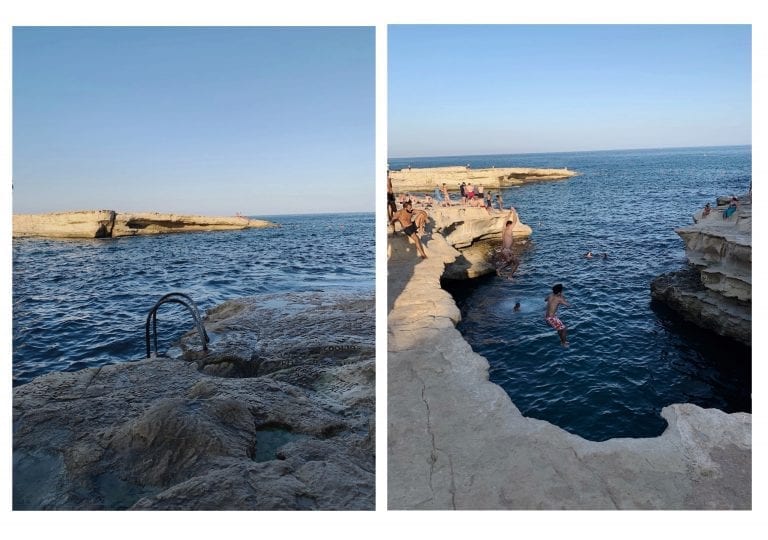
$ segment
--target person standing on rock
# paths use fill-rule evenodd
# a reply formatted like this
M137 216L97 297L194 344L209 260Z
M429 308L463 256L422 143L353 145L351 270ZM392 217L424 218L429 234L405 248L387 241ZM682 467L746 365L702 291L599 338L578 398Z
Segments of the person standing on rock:
M512 248L514 240L514 229L518 222L518 217L515 208L511 207L502 232L502 246L500 252L501 262L497 267L497 275L501 275L501 270L507 268L511 268L510 276L514 273L519 265L519 259L516 257Z
M445 182L443 182L442 185L442 192L444 199L444 206L448 207L452 205L449 194L448 195L447 187Z
M389 171L388 170L387 177L387 202L388 214L390 220L394 214L397 210L395 195L394 194Z
M553 292L546 297L546 304L545 321L558 332L562 347L568 347L569 343L567 340L567 331L566 327L556 315L558 307L561 305L571 307L563 295L563 284L557 284L552 287Z
M427 258L426 254L417 233L417 226L413 220L413 211L411 201L406 201L403 206L403 208L394 214L390 221L392 225L395 221L399 221L403 228L403 232L415 242L418 254L423 258Z

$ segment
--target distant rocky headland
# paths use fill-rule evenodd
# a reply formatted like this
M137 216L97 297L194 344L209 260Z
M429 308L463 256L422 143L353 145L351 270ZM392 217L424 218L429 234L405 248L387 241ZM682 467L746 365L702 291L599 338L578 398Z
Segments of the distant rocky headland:
M205 353L197 333L191 332L181 339L182 358L155 357L73 372L50 373L13 389L13 510L142 509L169 510L373 510L375 505L375 323L373 294L319 293L279 293L232 300L208 311L204 323L211 340Z
M730 199L725 197L719 198L717 206L705 217L700 210L694 217L694 224L675 230L685 242L689 266L679 271L662 275L651 283L652 298L665 304L686 320L703 328L736 340L747 345L751 345L751 265L752 259L751 218L751 195L739 197L739 204L734 214L723 220L723 212L727 209Z
M388 509L751 509L751 414L705 409L692 404L675 404L662 408L661 415L669 425L660 436L649 438L618 438L596 443L572 434L548 422L524 416L501 387L489 381L489 362L474 351L455 327L462 317L452 296L440 287L440 278L467 279L493 270L487 261L501 232L502 212L487 213L483 208L454 207L428 210L431 219L422 238L429 258L419 259L409 238L395 231L388 243ZM730 245L722 241L725 237L709 232L709 248L714 252L742 249L736 235L729 235ZM734 256L728 275L735 276L744 264L743 254ZM530 234L521 223L518 236ZM746 218L746 206L741 206L742 219ZM732 295L741 286L732 286Z
M60 212L41 214L13 214L13 237L84 238L111 238L129 236L192 232L237 230L256 228L272 227L277 225L268 221L252 219L240 216L224 217L203 216L150 212L129 213L110 210L88 210L84 211Z
M430 192L446 183L446 188L451 191L458 191L458 185L463 182L481 185L486 189L497 189L541 181L566 179L577 175L579 173L566 169L508 168L487 168L475 169L465 166L452 166L448 167L420 168L405 168L401 170L389 172L393 188L396 193L415 192L421 191Z

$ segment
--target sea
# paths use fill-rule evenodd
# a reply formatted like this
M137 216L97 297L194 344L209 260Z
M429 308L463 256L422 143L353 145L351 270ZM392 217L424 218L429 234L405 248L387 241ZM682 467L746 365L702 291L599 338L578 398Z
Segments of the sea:
M690 403L727 412L751 412L751 348L700 330L651 300L650 282L660 274L678 270L686 265L684 243L674 230L693 223L692 215L718 196L742 195L751 188L751 146L720 147L390 159L390 168L468 165L473 168L504 167L568 168L580 174L567 180L541 182L500 190L505 205L515 205L522 222L532 227L532 236L520 247L521 263L512 280L494 275L462 282L442 282L457 302L463 318L458 328L476 352L484 356L490 364L490 380L503 388L524 416L545 420L589 440L600 441L618 437L650 437L660 435L668 425L660 414L663 407L675 403ZM559 316L568 327L569 349L561 348L557 334L543 320L546 296L555 283L562 283L571 308L560 307ZM600 255L591 259L583 257L588 250ZM518 301L522 309L513 311Z
M375 287L375 266L374 213L249 216L274 222L280 227L234 231L188 233L106 239L72 240L29 238L12 240L13 386L17 386L52 371L70 371L145 358L146 354L145 325L149 311L162 296L173 291L189 295L204 316L205 311L231 299L279 292L342 291L372 295ZM168 303L158 309L158 348L161 355L173 350L181 336L194 328L194 320L181 305Z

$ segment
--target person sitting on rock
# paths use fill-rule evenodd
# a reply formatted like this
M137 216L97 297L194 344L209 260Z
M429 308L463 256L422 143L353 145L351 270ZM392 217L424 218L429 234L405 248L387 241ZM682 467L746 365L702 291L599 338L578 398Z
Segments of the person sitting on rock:
M415 242L417 251L420 257L427 258L427 257L417 233L417 226L413 221L413 212L411 201L406 201L403 206L403 208L396 213L390 221L391 224L399 220L405 234Z
M738 205L738 197L733 196L727 208L723 212L723 219L727 219L737 211Z
M413 222L414 222L417 228L419 236L425 234L425 226L427 222L428 218L428 213L424 210L415 210L412 215Z
M710 203L706 203L702 212L701 219L705 218L709 215L711 211L711 207Z

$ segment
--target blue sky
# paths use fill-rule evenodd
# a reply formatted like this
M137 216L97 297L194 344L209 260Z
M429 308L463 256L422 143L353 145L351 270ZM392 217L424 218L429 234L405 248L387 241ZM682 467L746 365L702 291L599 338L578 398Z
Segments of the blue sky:
M751 144L751 30L749 25L496 25L474 26L448 25L389 25L388 40L388 156L393 157L430 156Z
M119 27L85 28L71 27L37 28L15 27L13 35L13 212L24 213L103 208L127 211L161 211L216 215L252 215L374 210L375 159L375 71L374 28L300 27L269 28Z

